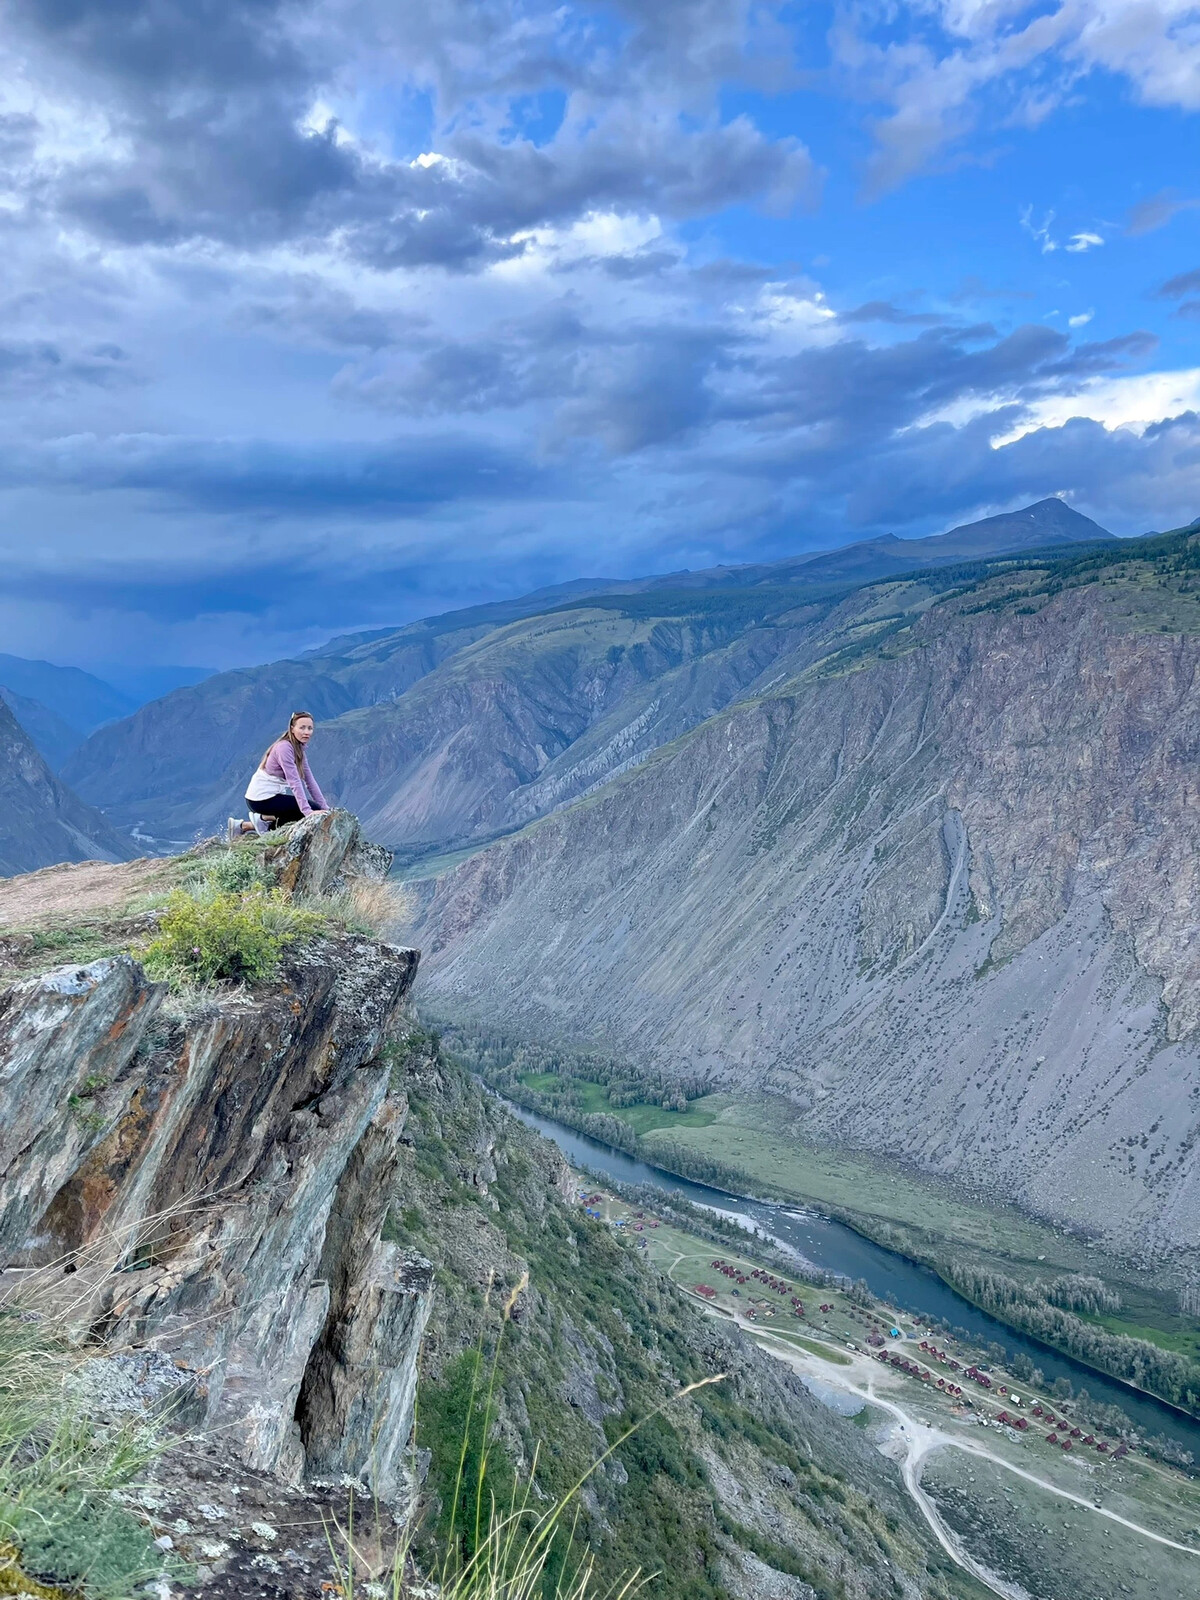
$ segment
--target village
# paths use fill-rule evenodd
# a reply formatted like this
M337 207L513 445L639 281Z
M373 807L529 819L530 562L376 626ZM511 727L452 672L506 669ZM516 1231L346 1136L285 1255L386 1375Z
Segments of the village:
M579 1173L576 1199L586 1214L623 1237L711 1315L729 1318L772 1355L790 1364L816 1397L873 1434L880 1449L900 1464L908 1487L947 1548L959 1559L964 1554L920 1482L933 1457L1004 1469L998 1475L1044 1502L1052 1496L1090 1512L1103 1537L1109 1521L1138 1532L1169 1550L1200 1554L1200 1494L1192 1480L1114 1435L1087 1426L1076 1405L1030 1385L948 1333L877 1301L864 1305L861 1290L807 1281L798 1269L788 1274L755 1258L754 1238L717 1245L644 1205L634 1205Z

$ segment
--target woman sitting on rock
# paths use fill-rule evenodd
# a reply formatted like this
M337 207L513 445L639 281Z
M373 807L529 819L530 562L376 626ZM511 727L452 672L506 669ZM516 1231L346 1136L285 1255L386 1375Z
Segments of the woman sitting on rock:
M290 718L288 728L267 750L246 791L246 801L255 818L254 822L242 822L234 818L229 819L229 842L247 831L266 832L273 828L300 820L302 816L330 809L308 764L306 748L314 732L314 718L307 711L294 711Z

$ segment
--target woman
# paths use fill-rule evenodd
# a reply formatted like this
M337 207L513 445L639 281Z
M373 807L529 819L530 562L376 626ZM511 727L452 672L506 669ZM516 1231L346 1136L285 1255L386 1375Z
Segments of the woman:
M230 841L246 831L266 832L272 828L297 821L303 816L330 809L308 764L306 748L314 732L314 718L307 711L294 711L290 718L288 728L267 750L246 791L246 800L255 822L228 821Z

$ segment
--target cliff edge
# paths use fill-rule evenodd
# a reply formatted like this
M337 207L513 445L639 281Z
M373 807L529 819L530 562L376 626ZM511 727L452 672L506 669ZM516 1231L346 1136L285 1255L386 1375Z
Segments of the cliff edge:
M430 1304L431 1268L421 1257L381 1238L408 1108L404 1093L391 1093L386 1044L401 1022L418 965L417 952L330 927L286 950L275 982L179 1000L127 953L27 974L0 992L0 1260L3 1301L103 1344L110 1363L91 1362L88 1382L105 1403L128 1380L130 1360L143 1362L142 1383L164 1384L190 1432L218 1442L221 1463L235 1474L271 1474L286 1484L349 1475L389 1502L403 1495L420 1341ZM288 892L316 896L385 876L391 857L363 842L355 819L337 811L307 819L263 859ZM55 868L56 914L69 904L73 873L93 923L109 908L120 923L131 869ZM237 1593L256 1592L243 1574Z

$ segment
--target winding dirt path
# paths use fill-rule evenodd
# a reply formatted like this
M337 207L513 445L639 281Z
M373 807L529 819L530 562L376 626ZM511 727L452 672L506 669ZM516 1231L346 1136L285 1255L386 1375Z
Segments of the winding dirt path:
M876 1393L872 1365L864 1356L853 1361L849 1371L821 1358L801 1351L770 1331L735 1315L732 1319L771 1354L793 1366L884 1411L895 1419L903 1436L905 1452L900 1465L905 1486L943 1548L956 1563L1004 1600L1029 1600L1025 1591L982 1566L965 1550L944 1522L920 1482L921 1466L926 1457L938 1449L953 1448L988 1461L1050 1493L1160 1545L1199 1558L1199 1548L1169 1538L1012 1463L1003 1456L957 1434L924 1425L897 1403ZM865 1387L851 1380L856 1373L865 1380Z

